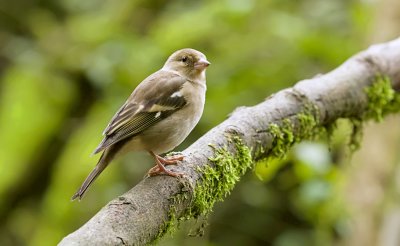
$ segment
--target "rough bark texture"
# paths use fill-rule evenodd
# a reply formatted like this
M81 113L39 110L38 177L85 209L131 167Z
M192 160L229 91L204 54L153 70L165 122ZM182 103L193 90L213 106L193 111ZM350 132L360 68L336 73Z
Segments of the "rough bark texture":
M350 234L340 240L339 245L346 246L358 245L369 246L383 245L388 246L400 246L400 205L397 200L400 193L400 187L396 184L400 173L400 158L399 154L400 144L400 114L396 114L385 118L385 121L380 123L372 123L365 126L363 130L363 138L360 149L353 155L344 174L346 178L345 185L345 193L344 204L347 204L347 214L351 219ZM377 2L375 10L371 17L373 24L370 32L370 37L366 39L366 42L373 43L389 40L399 35L400 25L400 1L396 0L382 0Z
M240 142L251 149L251 160L258 160L266 157L271 154L277 137L270 130L271 124L284 125L286 119L290 119L293 124L291 130L296 137L303 137L299 121L296 117L311 105L315 109L310 112L319 126L330 124L340 117L361 118L368 107L368 97L365 92L365 88L371 85L379 75L387 76L391 81L394 89L400 90L400 38L390 42L374 46L354 56L332 72L309 79L298 82L294 87L283 90L269 97L263 102L252 107L241 107L234 111L227 120L215 127L184 151L185 160L174 169L186 174L185 178L179 179L166 176L158 176L145 179L129 191L109 203L82 227L64 238L59 245L142 245L154 241L170 225L168 221L173 217L178 218L184 216L194 214L188 213L188 209L194 206L196 187L207 181L203 179L201 169L207 166L215 167L215 162L209 159L216 156L218 148L224 148L234 156L238 155L238 149L235 142L228 136L235 136L240 138ZM183 193L178 202L174 198ZM170 213L173 206L173 216Z

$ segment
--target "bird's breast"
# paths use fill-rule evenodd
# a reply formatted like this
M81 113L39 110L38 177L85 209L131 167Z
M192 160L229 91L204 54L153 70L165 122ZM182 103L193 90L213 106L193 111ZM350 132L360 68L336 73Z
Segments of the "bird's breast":
M135 141L140 141L143 149L152 151L158 154L165 153L170 151L183 142L197 124L199 121L203 112L205 99L205 88L202 88L195 90L189 87L188 88L182 87L182 94L186 96L187 104L183 107L166 118L147 129L140 134ZM193 90L188 92L184 90Z

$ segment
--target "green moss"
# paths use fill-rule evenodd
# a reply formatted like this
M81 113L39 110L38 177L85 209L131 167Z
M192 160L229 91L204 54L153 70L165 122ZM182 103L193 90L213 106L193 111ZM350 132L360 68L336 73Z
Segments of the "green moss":
M206 215L211 211L215 202L223 200L231 191L239 180L252 165L252 161L251 150L245 145L244 145L239 137L235 136L228 140L233 143L235 147L235 154L232 154L226 147L218 148L213 147L215 151L215 156L209 159L213 163L213 167L207 165L199 169L202 175L201 181L198 184L194 190L194 197L192 205L189 212L192 217L196 218L202 215Z
M190 191L193 189L189 185L188 181L182 178L180 181L181 188L180 186L180 192L169 198L170 206L169 204L168 219L164 223L159 229L159 232L156 237L151 244L156 244L164 235L168 233L172 235L176 230L179 226L179 222L183 220L190 219L189 213L185 213L178 217L177 214L178 208L177 210L178 205L180 208L184 202L190 200Z
M348 118L352 126L352 131L349 142L349 148L351 153L359 149L362 138L363 133L362 131L363 127L363 123L368 120L372 119L378 122L382 121L384 116L390 113L395 113L400 111L400 94L393 90L392 85L390 79L386 76L377 76L374 82L369 86L364 89L367 96L368 103L366 109L363 114L358 117Z
M170 209L168 213L168 219L161 228L155 242L168 232L174 232L180 221L192 218L198 218L201 216L206 216L211 212L215 202L222 201L229 194L236 184L248 169L252 167L252 160L251 151L242 141L238 136L229 137L229 141L235 146L235 154L231 153L226 146L222 148L213 147L215 156L209 159L213 163L213 167L208 165L198 169L202 176L196 187L187 187L187 185L183 185L180 193L170 198L171 202ZM335 121L325 126L320 126L318 107L300 95L304 107L302 111L296 115L283 120L281 124L271 123L267 130L273 137L272 147L266 152L264 147L260 145L258 150L255 154L255 158L259 160L266 156L266 163L273 159L283 158L289 150L294 144L306 139L316 139L323 135L329 137L335 128ZM349 142L349 147L352 152L359 148L362 135L362 124L365 120L372 119L380 122L386 114L400 111L400 94L395 92L392 88L390 81L387 77L379 76L373 84L365 89L368 99L368 104L364 113L358 117L349 118L352 128L352 132ZM175 207L182 202L190 200L192 205L183 214L178 217L176 211L179 210ZM189 197L191 189L193 192L193 197Z
M391 113L400 112L400 94L395 92L392 87L390 79L386 76L377 76L376 81L370 86L364 89L368 98L368 104L365 113L362 118L365 119L373 119L380 122L386 114Z
M220 148L212 147L216 156L209 158L213 166L208 165L198 169L202 176L196 187L188 187L188 184L182 182L181 192L170 198L170 208L168 214L168 218L160 228L155 240L151 243L156 243L163 236L167 233L173 233L179 225L181 221L208 215L212 210L212 208L217 201L222 201L231 191L239 180L252 165L252 160L251 151L247 146L243 144L241 139L237 136L229 137L229 141L235 148L235 153L233 154L229 151L227 147ZM177 208L182 202L191 200L191 206L181 215L177 216ZM189 197L190 190L193 190L193 197ZM201 233L204 222L200 227L199 234Z
M327 125L321 126L319 122L319 112L317 107L313 104L305 99L304 103L305 107L300 114L284 119L280 125L274 123L270 124L267 130L273 137L272 149L267 153L267 158L266 163L275 158L283 158L289 150L294 144L306 139L317 139L324 135L329 139L335 125L335 121ZM381 121L386 114L400 112L400 94L395 92L388 77L381 76L377 76L376 81L370 86L365 89L368 99L368 104L364 113L358 117L352 117L348 118L352 128L348 146L351 153L359 148L362 137L362 132L363 122L370 119Z
M167 220L160 230L158 237L162 236L168 232L174 231L174 227L179 224L179 221L202 216L206 216L211 212L215 202L222 201L229 194L236 184L245 173L253 164L251 151L242 141L238 136L229 137L229 141L235 148L234 154L226 147L219 148L211 146L214 150L215 156L209 159L213 165L207 165L198 169L202 176L198 184L193 190L192 206L177 218L175 205L188 198L186 191L171 197L171 204ZM308 105L302 112L291 118L284 119L281 125L271 123L267 131L274 136L272 146L268 153L269 158L283 158L292 146L295 143L305 139L310 139L320 134L321 130L318 126L317 111L316 107Z
M324 127L319 126L319 112L317 107L309 102L306 102L305 105L306 105L302 111L296 115L289 118L284 119L280 125L273 123L270 124L267 130L272 136L273 138L272 146L267 155L266 159L263 159L268 165L271 160L278 158L284 158L290 149L294 144L306 139L315 139L323 133L327 133Z
M348 147L351 154L360 148L363 135L363 122L361 119L355 118L350 118L349 120L351 128L351 132L349 141L348 143Z
M293 132L293 127L294 129L292 122L288 119L284 119L283 122L282 126L278 126L280 125L274 123L270 124L268 130L271 135L272 133L273 139L272 148L270 151L269 155L276 158L284 158L287 152L295 141L295 138Z
M163 226L161 227L160 227L158 235L155 237L158 239L165 235L167 233L174 233L176 230L177 224L176 213L176 209L174 205L171 205L169 210L168 213L168 219L165 221Z
M326 128L330 126L328 125L324 126L320 126L319 117L319 112L317 106L313 105L309 105L309 106L304 109L306 110L304 110L296 116L298 123L298 128L297 133L295 136L295 142L299 142L303 140L308 140L317 139L322 135L326 135L327 132Z

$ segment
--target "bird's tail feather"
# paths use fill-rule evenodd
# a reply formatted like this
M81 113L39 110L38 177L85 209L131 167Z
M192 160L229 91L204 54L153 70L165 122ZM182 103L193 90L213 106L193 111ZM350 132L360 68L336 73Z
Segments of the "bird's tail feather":
M80 201L81 200L87 190L90 186L101 173L108 165L113 158L115 153L113 153L112 149L108 150L105 150L102 154L95 168L92 170L76 193L72 196L71 200L75 200L77 197Z

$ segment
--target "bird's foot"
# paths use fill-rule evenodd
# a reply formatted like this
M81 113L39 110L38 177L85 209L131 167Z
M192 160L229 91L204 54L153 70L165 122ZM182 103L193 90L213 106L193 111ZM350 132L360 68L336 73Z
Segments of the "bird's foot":
M164 166L171 165L176 165L178 161L182 161L184 158L184 156L182 155L173 155L175 156L171 156L163 158L158 156L157 158Z
M156 166L155 166L148 171L148 176L153 176L161 174L166 174L173 177L182 177L184 173L174 172L169 170L165 168L165 166L170 165L176 165L178 161L182 161L185 157L182 155L177 155L169 157L164 158L157 155L152 152L149 152L154 158L156 162Z
M161 167L158 165L156 165L148 171L148 176L154 176L162 174L165 174L174 177L182 177L184 173L174 172L167 169L163 166Z

